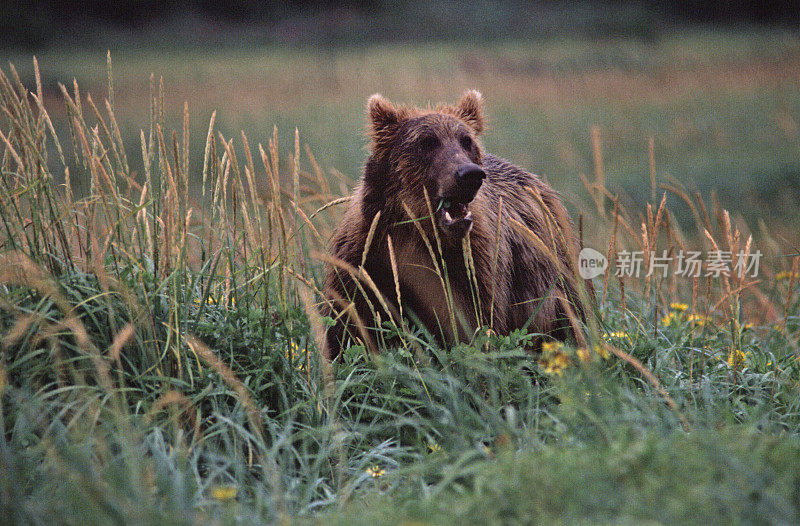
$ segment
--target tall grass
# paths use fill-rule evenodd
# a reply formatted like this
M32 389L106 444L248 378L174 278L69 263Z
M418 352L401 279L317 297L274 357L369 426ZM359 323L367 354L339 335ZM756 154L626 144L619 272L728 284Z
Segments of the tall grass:
M473 341L442 350L400 317L383 326L400 344L369 355L367 340L346 350L336 365L320 358L319 341L329 319L319 317L321 265L318 257L343 202L310 152L303 156L298 132L284 162L275 131L263 146L220 134L212 115L203 144L204 165L191 165L190 111L185 106L182 130L164 129L164 85L151 77L150 127L140 133L143 173L133 173L115 116L113 73L108 57L108 93L101 105L75 86L60 86L69 117L70 137L58 137L43 103L41 81L29 93L12 67L0 76L0 104L3 114L0 198L2 360L0 364L0 512L4 523L74 522L217 523L287 520L315 517L343 521L364 511L386 523L405 517L501 521L542 501L538 517L690 519L698 516L693 504L713 505L735 520L749 520L738 501L743 494L760 498L756 516L777 522L798 520L798 333L797 256L768 267L759 283L728 276L685 284L655 277L618 280L607 271L599 292L599 317L584 348L554 345L536 358L524 350L532 335L521 330L505 336L478 330ZM706 236L695 240L682 233L661 199L635 217L604 186L600 130L593 141L597 177L586 185L598 206L582 218L587 242L606 243L611 257L624 248L674 251L692 246L753 249L746 226L715 205L712 220L703 201L668 180L665 188L687 202ZM722 470L718 479L693 478L691 485L662 471L675 463L692 472ZM487 500L508 496L509 515L495 514ZM548 501L544 493L513 490L514 484L551 491L563 501ZM758 245L776 255L780 246L761 231ZM88 195L73 195L72 180L88 179ZM630 508L631 495L653 504L653 510ZM190 178L203 181L199 200L190 196ZM573 486L584 472L593 484L582 492ZM658 497L666 492L685 504L676 506ZM742 441L758 445L748 461ZM656 472L660 484L636 484ZM724 445L717 456L708 451L715 440ZM607 491L604 506L591 495ZM363 267L352 270L369 286ZM660 191L653 167L652 192Z

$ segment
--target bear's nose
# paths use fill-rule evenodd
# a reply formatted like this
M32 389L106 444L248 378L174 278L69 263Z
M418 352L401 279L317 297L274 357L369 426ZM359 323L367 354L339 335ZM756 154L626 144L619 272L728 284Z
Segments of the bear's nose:
M485 171L477 164L471 163L460 166L456 170L455 178L459 194L464 198L466 202L470 202L474 198L486 176Z

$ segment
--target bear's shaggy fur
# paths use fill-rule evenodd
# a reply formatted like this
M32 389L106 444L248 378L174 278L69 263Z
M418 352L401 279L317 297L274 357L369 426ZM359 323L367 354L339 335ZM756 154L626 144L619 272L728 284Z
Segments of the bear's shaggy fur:
M337 321L327 331L327 358L336 359L346 339L359 339L373 352L385 336L380 324L392 318L399 326L401 315L421 325L443 344L469 340L477 327L489 325L500 335L522 327L560 339L576 338L588 311L584 300L593 293L589 282L583 295L574 272L579 247L570 218L557 193L540 178L483 151L477 137L485 129L481 94L468 90L455 105L424 109L394 105L376 93L368 101L370 152L362 178L351 199L344 217L333 236L324 289L329 305L326 313Z

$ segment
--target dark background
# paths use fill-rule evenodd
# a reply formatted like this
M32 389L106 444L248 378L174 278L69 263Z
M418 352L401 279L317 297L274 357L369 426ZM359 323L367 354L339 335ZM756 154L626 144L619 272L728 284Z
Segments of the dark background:
M441 1L349 1L345 2L296 0L282 1L231 0L226 2L210 0L65 0L12 1L0 3L0 46L32 49L56 45L103 45L111 39L118 41L121 34L136 41L138 35L145 45L148 39L141 34L160 29L169 33L173 44L195 45L200 43L229 44L237 41L230 34L243 30L251 43L318 44L355 44L380 41L460 40L475 41L514 38L542 38L565 33L652 37L664 29L687 24L768 25L796 26L800 20L800 0L745 1L741 0L636 1L620 2L493 1L465 2ZM563 10L570 13L569 17L546 16Z

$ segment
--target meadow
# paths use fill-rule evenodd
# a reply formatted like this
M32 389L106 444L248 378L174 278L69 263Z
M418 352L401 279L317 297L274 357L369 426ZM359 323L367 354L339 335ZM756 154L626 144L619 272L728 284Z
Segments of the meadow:
M108 57L73 49L13 57L0 78L2 148L0 196L0 346L0 520L4 523L356 523L673 522L792 523L800 520L799 266L797 250L799 39L789 32L692 32L657 39L555 40L478 44L390 44L373 49L111 51ZM374 355L355 344L333 365L320 358L318 341L330 320L318 315L322 251L365 159L363 103L374 90L394 99L418 103L454 100L466 86L482 90L491 121L483 142L488 150L542 175L566 195L587 244L612 257L622 250L759 250L764 254L759 276L616 278L612 267L596 280L598 310L581 345L552 345L539 357L524 351L531 334L498 335L485 327L467 344L441 349L424 334L394 319L382 326L403 344Z
M139 130L148 127L150 74L164 81L165 121L171 129L182 126L184 101L189 104L191 137L203 140L212 111L217 111L217 127L229 136L244 131L248 137L264 140L277 125L282 144L291 144L295 127L326 170L336 169L350 181L357 179L365 158L364 107L368 96L377 91L394 101L423 104L455 100L467 88L478 88L485 96L490 123L483 141L487 149L541 175L576 202L573 211L587 203L579 175L593 175L592 126L600 129L608 187L641 207L648 198L648 139L654 138L657 169L662 181L672 177L707 196L714 189L723 204L755 225L760 219L790 238L797 227L795 210L800 199L797 153L798 89L800 40L795 33L772 29L743 31L697 30L669 33L654 39L601 37L498 41L480 44L446 43L413 43L370 46L286 48L264 47L180 48L113 46L116 115L126 149L139 151ZM67 131L59 83L71 87L75 78L84 93L94 94L98 105L107 97L105 51L54 47L37 54L46 102L59 134ZM30 53L12 52L9 60L16 65L26 85L34 85ZM202 164L202 150L191 152L191 166ZM142 178L141 162L133 159L131 168ZM675 213L689 213L676 199ZM197 175L189 183L199 187Z

